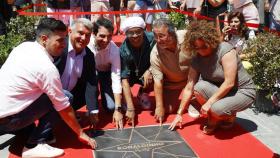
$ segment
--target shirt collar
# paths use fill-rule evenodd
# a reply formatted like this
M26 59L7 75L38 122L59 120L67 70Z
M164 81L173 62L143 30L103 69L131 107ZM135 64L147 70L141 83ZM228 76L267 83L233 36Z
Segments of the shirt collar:
M68 52L70 52L74 50L74 49L70 40L70 39L69 37L68 46Z

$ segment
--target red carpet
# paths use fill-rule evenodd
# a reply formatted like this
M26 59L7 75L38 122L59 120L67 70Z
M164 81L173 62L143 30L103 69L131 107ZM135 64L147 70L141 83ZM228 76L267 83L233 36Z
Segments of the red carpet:
M263 144L254 137L248 132L238 125L235 125L232 130L224 131L219 130L215 134L210 136L206 135L201 132L201 125L205 120L200 119L194 120L184 113L184 120L183 129L178 129L178 131L187 143L200 158L273 158L273 152ZM61 156L64 158L93 158L92 150L78 141L74 134L70 130L65 124L61 124L55 131L57 142L54 146L65 149L65 155ZM137 126L151 125L158 124L153 117L151 111L143 111L137 115L136 122ZM110 122L112 122L112 116L101 112L100 115L100 122L97 128L100 129L107 129L114 128L114 125ZM10 147L10 158L16 158L20 157L23 143L22 138L18 138ZM85 109L81 109L82 119L83 121L81 123L85 130L88 125L88 121L84 115L83 116ZM123 38L123 36L118 36L113 39L119 46ZM165 123L170 123L173 119L175 115L169 115ZM138 87L134 87L133 91L135 97L137 92ZM155 99L152 96L151 99ZM127 124L126 127L130 127Z
M183 129L178 129L179 133L190 146L197 155L201 158L269 158L273 157L273 152L255 138L248 132L242 128L238 125L235 125L234 128L228 131L224 131L218 130L215 134L210 136L206 135L201 132L201 124L204 120L200 119L194 120L184 113L184 120ZM61 156L64 158L92 158L93 156L91 149L79 142L74 135L67 126L62 123L55 131L57 138L57 142L54 146L65 149L65 155ZM143 111L136 117L136 122L137 126L141 126L148 125L158 124L153 117L151 111ZM112 115L106 115L103 111L100 115L100 123L97 129L107 129L114 128L114 125L111 123L112 119ZM12 158L16 158L20 157L22 146L22 141L20 138L13 143L10 148L11 153L9 157ZM86 117L82 114L82 126L86 128L88 124ZM169 115L165 123L170 123L173 119L175 115ZM134 97L137 91L137 87L134 87ZM84 115L84 108L79 112ZM126 127L130 127L127 124Z

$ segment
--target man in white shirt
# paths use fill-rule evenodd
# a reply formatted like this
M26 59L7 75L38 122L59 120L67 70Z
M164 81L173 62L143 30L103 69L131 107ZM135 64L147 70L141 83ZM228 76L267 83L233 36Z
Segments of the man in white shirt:
M70 95L73 102L72 106L75 111L86 105L90 118L92 125L95 125L98 121L98 117L97 113L98 109L98 101L97 80L96 75L94 54L92 52L87 46L90 40L91 35L93 26L90 20L83 18L78 19L74 20L70 27L69 32L69 39L67 47L64 49L64 53L58 58L57 58L55 63L58 69L61 76L62 85L64 90Z
M120 65L120 58L119 49L116 44L112 41L112 37L114 28L112 22L107 19L103 18L98 20L94 23L93 32L94 36L91 40L88 46L91 49L95 56L96 69L98 74L98 81L100 85L101 97L102 105L106 111L113 111L115 108L114 116L114 120L116 123L117 128L123 129L123 124L122 119L123 117L121 113L121 95L122 91L120 73L121 66Z
M40 21L36 31L36 42L25 42L16 47L11 53L6 61L0 70L0 127L0 133L15 133L22 129L28 128L33 125L34 121L39 120L39 124L33 131L23 150L22 157L56 157L63 154L63 150L49 146L47 143L47 136L51 133L51 128L57 120L58 113L60 116L77 135L82 141L95 148L96 144L95 140L87 136L83 131L77 121L68 99L63 92L59 74L53 63L53 57L60 56L65 46L66 31L66 27L61 21L50 18L45 18Z

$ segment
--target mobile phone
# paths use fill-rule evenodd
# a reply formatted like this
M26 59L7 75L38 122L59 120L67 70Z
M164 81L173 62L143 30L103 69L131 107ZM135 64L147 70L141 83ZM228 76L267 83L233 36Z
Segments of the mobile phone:
M231 28L228 32L228 33L233 34L235 34L237 31L237 29L233 28Z

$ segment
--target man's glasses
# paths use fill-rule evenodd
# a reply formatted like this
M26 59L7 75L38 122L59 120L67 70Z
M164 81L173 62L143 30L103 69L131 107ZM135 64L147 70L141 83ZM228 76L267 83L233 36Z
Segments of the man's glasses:
M127 37L137 37L142 35L143 34L143 30L140 30L136 31L127 31L126 34Z

